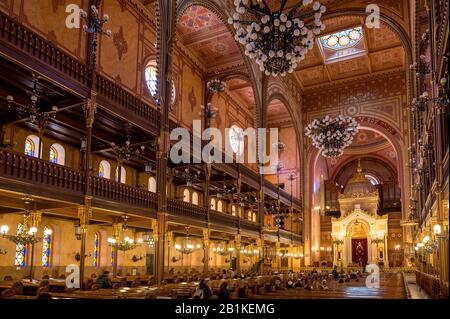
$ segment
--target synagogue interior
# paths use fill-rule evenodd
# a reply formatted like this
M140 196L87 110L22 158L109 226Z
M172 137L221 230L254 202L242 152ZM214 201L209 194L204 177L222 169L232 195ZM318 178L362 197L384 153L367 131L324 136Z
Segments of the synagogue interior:
M421 299L448 298L449 274L449 250L448 19L449 0L79 0L5 0L0 2L0 299L99 299L212 298L249 299L353 298L355 286L360 298ZM180 161L180 153L187 154L187 161ZM377 289L368 286L370 276Z

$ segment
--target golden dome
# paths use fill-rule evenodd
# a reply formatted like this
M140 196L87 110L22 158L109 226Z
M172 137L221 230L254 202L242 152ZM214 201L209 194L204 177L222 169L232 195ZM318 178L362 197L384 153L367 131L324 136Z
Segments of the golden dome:
M344 191L344 195L361 196L367 195L377 191L376 187L369 180L362 171L361 165L360 164L360 160L358 160L358 166L357 171L348 181Z

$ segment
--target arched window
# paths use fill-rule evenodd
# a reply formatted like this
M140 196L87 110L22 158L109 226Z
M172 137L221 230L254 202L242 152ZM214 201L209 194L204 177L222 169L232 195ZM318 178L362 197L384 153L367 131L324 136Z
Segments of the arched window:
M145 78L147 86L148 89L151 95L156 99L158 84L157 70L156 61L154 60L150 60L145 69Z
M154 177L149 177L148 182L148 191L155 193L156 193L156 189L157 187L156 182L156 178Z
M210 209L215 210L216 210L216 202L215 198L211 198L210 203Z
M256 212L253 212L252 217L252 221L255 222L257 221L257 216Z
M369 174L365 174L365 176L371 183L371 184L375 186L376 185L380 184L379 180L378 179L378 178L373 175Z
M198 193L197 192L193 192L192 195L192 203L196 205L198 205L199 201Z
M111 266L114 266L115 252L113 247L111 251L111 257L110 255L111 259L110 262Z
M152 60L147 63L147 65L145 69L145 78L147 87L151 95L156 101L157 103L159 102L158 97L158 80L157 67L156 60ZM175 84L173 80L171 83L171 94L170 105L174 105L176 98L176 93Z
M231 208L231 212L232 216L236 216L236 212L237 211L236 207L237 209L236 205L232 205Z
M223 203L220 199L217 203L217 211L222 212L223 212Z
M15 264L16 266L21 267L25 267L26 265L26 249L25 245L19 243L16 245ZM17 230L16 234L19 235L23 233L24 232L24 228L23 224L19 224L17 228Z
M44 228L43 244L42 253L42 266L45 267L49 267L50 265L51 252L52 236L52 231L50 227L46 226Z
M249 221L252 221L252 215L253 213L250 209L247 213L247 217Z
M36 157L40 157L38 156L38 152L39 150L37 148L39 144L39 139L37 136L33 135L28 135L25 140L24 153L26 155ZM42 147L42 142L41 145Z
M101 177L108 179L110 179L111 166L110 165L108 161L104 160L102 160L99 165L99 169L98 176Z
M126 182L126 169L122 166L121 165L120 183L125 184ZM118 182L119 182L119 168L117 165L115 175L115 181Z
M100 250L100 237L99 233L95 233L94 236L94 240L93 259L93 266L95 267L99 267L100 262L99 264L100 254L99 256Z
M190 193L188 189L186 189L188 188L184 189L183 194L183 201L186 202L190 202Z
M49 155L50 162L55 164L64 165L65 161L65 152L64 147L59 144L55 143L56 144L51 145Z

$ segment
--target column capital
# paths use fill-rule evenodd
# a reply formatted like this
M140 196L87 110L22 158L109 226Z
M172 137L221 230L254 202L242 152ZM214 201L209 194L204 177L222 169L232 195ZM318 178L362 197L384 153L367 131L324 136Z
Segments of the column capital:
M31 211L30 214L29 219L29 223L31 227L38 227L42 217L42 212L37 210L33 211Z

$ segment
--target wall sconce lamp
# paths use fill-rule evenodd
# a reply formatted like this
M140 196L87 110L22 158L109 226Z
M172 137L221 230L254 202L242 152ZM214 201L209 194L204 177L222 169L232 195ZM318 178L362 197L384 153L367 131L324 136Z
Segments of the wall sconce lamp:
M131 259L133 262L137 262L145 258L145 255L141 255L139 256L133 255Z
M172 262L174 262L174 263L179 261L183 258L179 257L174 257L176 256L172 257Z
M75 255L75 259L76 261L80 261L81 259L81 255L78 251ZM92 256L91 253L87 253L89 254L85 254L85 257L90 257Z

